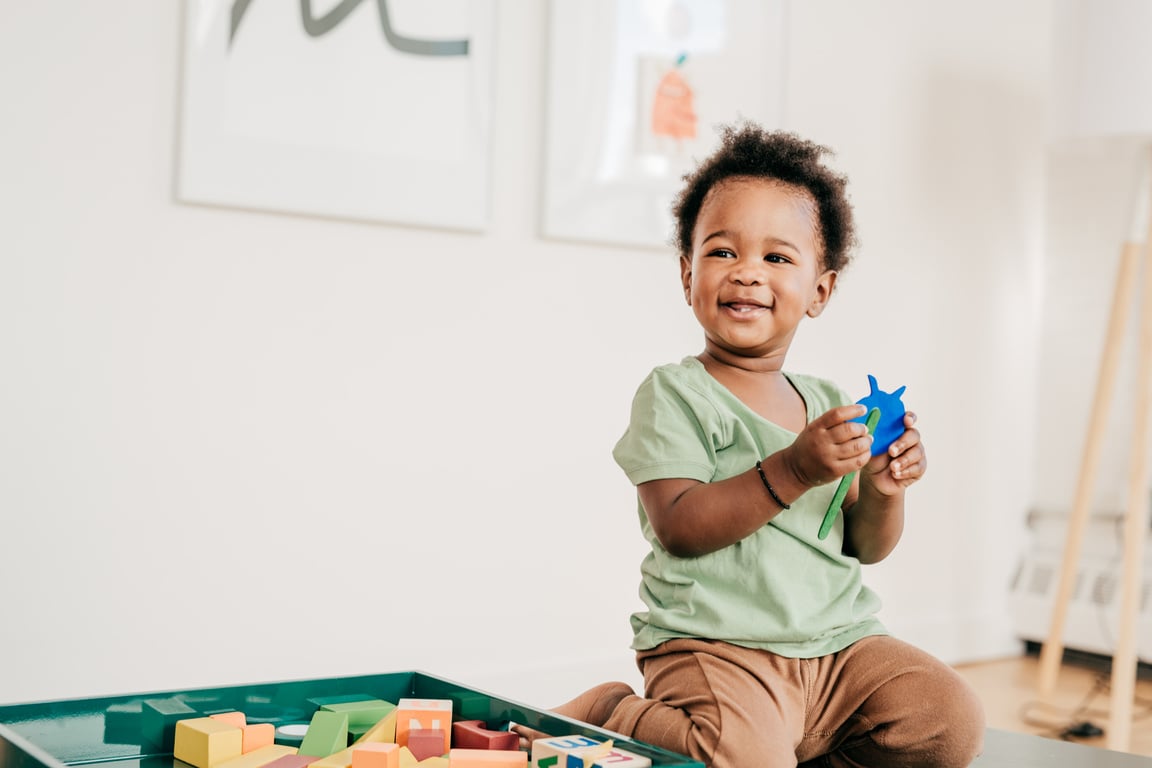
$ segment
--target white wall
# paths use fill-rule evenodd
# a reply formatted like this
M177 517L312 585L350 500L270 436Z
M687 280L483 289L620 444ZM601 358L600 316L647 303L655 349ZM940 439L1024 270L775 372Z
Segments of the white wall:
M552 242L538 237L547 21L542 3L499 2L491 225L483 236L176 205L172 195L182 16L179 2L129 0L111 13L96 3L12 4L0 32L0 485L0 702L225 683L422 669L545 707L602 678L635 679L628 644L641 547L630 487L608 454L624 425L632 391L651 366L699 351L699 335L679 296L675 259L667 252ZM930 450L931 473L912 493L903 547L867 576L886 599L885 618L897 632L953 661L1014 651L1005 602L1030 497L1043 202L1042 100L1047 76L1048 3L804 0L790 8L787 126L838 148L838 165L850 174L864 245L829 313L802 332L790 367L827 375L864 394L866 373L906 386Z

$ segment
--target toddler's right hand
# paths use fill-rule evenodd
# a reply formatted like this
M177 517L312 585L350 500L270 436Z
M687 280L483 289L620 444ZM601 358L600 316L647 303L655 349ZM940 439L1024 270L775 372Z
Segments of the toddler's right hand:
M867 409L864 405L852 404L831 409L809 423L785 452L785 461L797 479L808 487L814 487L832 482L852 472L860 469L869 461L872 439L863 423L850 421L866 414Z

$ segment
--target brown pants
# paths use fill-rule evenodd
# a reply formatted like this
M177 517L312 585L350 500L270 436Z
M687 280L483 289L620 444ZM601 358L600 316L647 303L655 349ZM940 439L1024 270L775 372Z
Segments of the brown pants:
M631 696L623 700L603 727L691 757L713 768L785 768L799 765L838 768L960 768L968 766L983 747L984 711L975 694L955 671L925 652L890 636L867 637L839 653L812 659L793 659L719 642L693 639L672 640L637 656L645 680L646 698Z

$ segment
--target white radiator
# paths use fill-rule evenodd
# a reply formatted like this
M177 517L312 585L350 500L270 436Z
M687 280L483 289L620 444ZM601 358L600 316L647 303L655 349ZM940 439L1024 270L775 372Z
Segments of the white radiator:
M1108 656L1112 655L1118 630L1122 547L1122 520L1117 517L1093 518L1087 526L1063 634L1064 648ZM1067 525L1066 520L1034 516L1031 524L1032 538L1030 549L1023 556L1011 588L1011 602L1016 633L1023 639L1042 643L1048 635L1062 564ZM1152 536L1148 538L1143 572L1137 628L1137 654L1141 662L1152 663Z

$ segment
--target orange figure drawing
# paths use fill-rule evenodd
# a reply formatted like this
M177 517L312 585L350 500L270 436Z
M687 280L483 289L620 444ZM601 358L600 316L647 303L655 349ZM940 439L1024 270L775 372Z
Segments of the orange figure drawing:
M697 115L694 110L694 94L691 87L680 71L680 66L686 57L682 56L677 59L676 66L668 71L661 79L657 86L652 108L651 123L652 133L657 136L667 136L679 140L696 138Z

